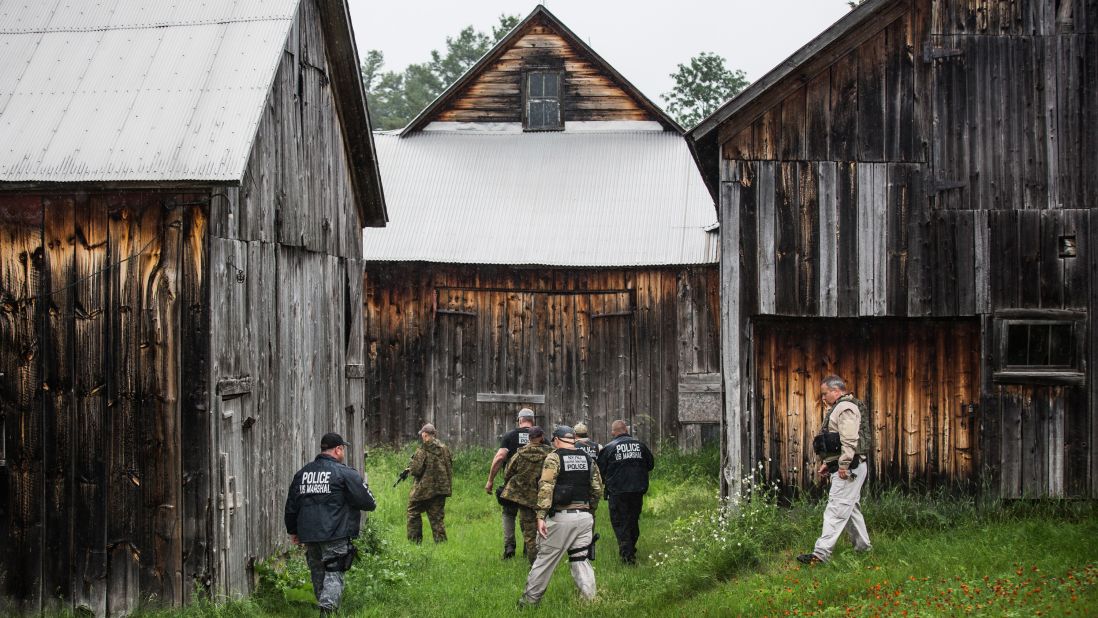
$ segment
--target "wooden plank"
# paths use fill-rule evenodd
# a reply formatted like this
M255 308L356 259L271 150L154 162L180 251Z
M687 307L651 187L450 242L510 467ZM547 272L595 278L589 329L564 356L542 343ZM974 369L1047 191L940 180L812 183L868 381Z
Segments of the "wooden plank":
M776 185L776 164L761 162L757 164L757 177L758 189L756 193L758 211L756 236L758 244L757 267L759 291L758 310L760 314L775 314L777 310L776 301L777 274L776 269L777 235L776 224L777 210L775 189Z
M953 234L952 241L954 249L956 274L956 286L954 287L956 299L956 312L961 315L974 315L976 308L976 296L974 227L975 223L974 211L959 211L952 214L947 220L952 222Z
M818 234L819 242L819 315L833 317L838 316L838 269L839 251L838 247L839 229L838 206L838 173L836 164L822 161L819 165L819 230Z
M831 113L830 103L831 87L831 74L830 70L824 70L811 79L806 86L805 95L806 99L805 122L805 158L809 160L829 160L829 152Z
M738 501L741 494L740 484L743 472L743 420L747 413L744 405L746 392L742 374L744 349L741 335L743 322L738 302L739 296L741 267L738 254L740 231L739 219L740 197L736 183L723 181L731 175L722 167L722 180L720 194L720 221L722 222L720 276L722 305L721 325L722 353L721 367L724 378L724 413L722 417L722 493ZM763 303L760 293L760 309ZM760 217L764 209L760 207ZM760 240L760 246L766 245Z
M859 105L859 53L855 50L835 62L830 69L830 117L831 121L830 140L830 155L833 160L842 161L856 160L859 149L858 109Z
M886 87L885 79L886 31L882 31L860 46L857 51L857 79L858 101L857 111L858 161L883 161L885 153L886 135L885 113Z
M857 164L840 162L837 166L838 175L837 180L836 202L838 213L838 261L837 275L838 291L837 307L839 316L859 316L860 303L859 254L859 173Z
M771 108L762 114L753 126L754 133L753 138L755 149L755 158L763 160L773 160L777 157L781 132L781 123L780 108Z
M108 264L108 216L102 197L94 196L76 210L75 224L74 315L74 350L81 350L81 360L74 368L73 471L73 567L72 604L74 608L85 607L97 616L106 614L106 551L105 524L107 484L102 463L107 449L105 426L107 410L107 319L109 275L104 271Z
M43 198L44 216L43 239L44 243L43 280L46 296L42 304L47 310L42 321L42 375L44 395L42 421L43 543L41 595L43 611L59 611L72 597L71 569L74 550L72 543L72 492L74 481L71 470L74 432L72 422L74 415L73 389L75 357L73 319L75 307L73 289L75 262L75 198L66 196Z
M796 312L802 315L814 315L819 313L819 281L817 273L820 267L819 246L819 181L816 165L806 162L797 163L797 182L796 189L798 196L796 251Z
M110 271L110 348L108 356L108 418L106 435L111 436L105 464L108 482L106 525L107 552L107 610L109 614L130 612L137 607L139 596L141 548L138 544L141 506L141 479L137 473L139 450L137 442L139 427L141 358L139 352L140 338L141 294L139 279L142 249L156 232L143 227L142 205L117 199L111 205L109 229L109 255L120 264Z
M908 244L908 221L911 215L910 190L910 167L903 165L888 165L886 169L887 179L886 226L887 242L886 265L889 284L886 288L886 305L888 315L902 316L907 314L908 304L907 294Z
M990 269L993 257L990 252L990 231L987 210L981 210L974 213L973 240L974 249L973 258L974 293L975 313L984 314L991 312L991 278Z
M479 392L475 394L477 402L488 403L516 403L521 404L525 403L538 404L544 404L546 400L544 393L511 393Z
M210 528L210 447L211 435L207 371L210 356L209 323L207 238L208 222L202 208L192 208L185 210L182 234L183 244L180 271L180 303L185 309L180 315L181 384L180 413L180 433L182 437L182 530L183 586L184 602L192 601L191 595L197 589L209 592L211 583L207 575L211 565L210 547L213 542L213 532Z
M798 243L801 233L799 170L797 164L783 162L776 165L775 192L775 262L774 266L775 288L775 313L786 315L799 315Z
M783 161L798 160L805 158L806 106L806 89L802 87L786 97L781 104L781 127L780 140L778 148L778 158Z
M887 210L880 206L886 204L886 166L882 164L864 164L858 168L857 234L858 238L857 256L859 293L859 315L885 315L887 311L887 258L886 253L887 241Z
M4 472L6 495L0 525L6 539L0 552L5 579L3 592L15 613L37 613L41 611L43 554L42 526L44 489L42 463L43 446L42 423L43 395L40 386L42 382L42 358L40 320L46 307L40 296L45 290L43 227L43 207L41 198L36 196L5 197L0 204L0 290L5 299L0 309L5 316L0 322L0 367L4 368L2 379L4 430L0 436L7 440L3 450L7 466Z
M757 221L758 211L759 189L757 172L758 164L749 162L731 162L730 179L738 185L740 208L739 216L741 235L741 272L740 299L743 315L751 315L762 312L759 301L761 289L758 265L759 246L758 237L759 226ZM719 368L719 353L716 363ZM719 269L715 276L719 279ZM715 290L719 290L719 283ZM715 296L720 297L719 292Z

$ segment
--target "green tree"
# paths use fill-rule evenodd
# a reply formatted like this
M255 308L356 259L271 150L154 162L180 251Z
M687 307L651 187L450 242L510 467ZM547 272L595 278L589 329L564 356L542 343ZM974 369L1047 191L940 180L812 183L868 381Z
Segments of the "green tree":
M749 83L743 70L729 70L723 57L711 52L702 52L690 59L689 64L678 64L675 72L671 74L675 84L671 91L660 95L667 103L667 110L683 127L692 127L715 110L724 102L742 91Z
M372 125L376 129L397 129L403 127L426 107L482 57L520 21L519 16L503 14L492 28L490 34L478 31L472 26L465 27L455 37L446 37L445 50L431 50L429 61L409 65L402 71L383 71L384 57L380 50L368 50L362 66L363 85L367 95Z

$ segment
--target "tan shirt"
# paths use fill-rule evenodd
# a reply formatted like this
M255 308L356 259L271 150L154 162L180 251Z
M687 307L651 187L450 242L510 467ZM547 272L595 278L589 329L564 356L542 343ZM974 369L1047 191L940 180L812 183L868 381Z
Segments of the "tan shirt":
M840 434L841 448L841 455L825 458L825 462L837 460L841 469L848 469L856 452L859 439L859 429L861 420L860 409L851 401L841 401L836 403L831 412L826 430Z

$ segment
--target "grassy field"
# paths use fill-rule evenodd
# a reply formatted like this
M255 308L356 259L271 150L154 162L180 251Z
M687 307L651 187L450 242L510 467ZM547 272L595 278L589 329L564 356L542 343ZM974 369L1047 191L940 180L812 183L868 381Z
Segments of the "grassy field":
M595 564L600 598L588 604L578 600L566 564L560 566L540 607L524 615L546 616L572 613L595 616L678 616L893 615L1082 616L1098 614L1098 560L1093 556L1098 529L1098 510L1090 503L981 503L969 498L908 496L889 491L862 498L875 550L867 555L854 555L843 541L830 565L804 568L791 557L810 548L819 530L822 504L804 500L780 509L761 487L756 500L736 514L717 508L716 451L695 455L666 454L659 458L643 516L638 568L619 564L605 504L598 509L597 530L602 536ZM374 451L367 462L372 488L380 503L360 544L368 553L349 574L343 614L349 616L488 616L513 614L528 568L523 558L502 562L499 507L482 489L491 452L470 449L455 454L455 494L447 503L448 544L413 546L404 541L404 506L409 485L390 486L407 459L409 452ZM180 611L150 613L156 616L314 616L313 599L300 550L265 564L260 591L248 599L226 603L204 602Z

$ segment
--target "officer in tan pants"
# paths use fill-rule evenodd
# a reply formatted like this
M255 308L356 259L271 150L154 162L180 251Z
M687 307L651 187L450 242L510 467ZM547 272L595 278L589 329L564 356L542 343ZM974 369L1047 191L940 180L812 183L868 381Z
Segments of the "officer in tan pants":
M805 564L823 563L828 561L841 534L846 530L855 550L860 552L869 551L871 546L864 518L860 510L860 495L868 473L866 457L870 451L871 428L865 405L848 393L845 382L837 375L826 376L821 385L821 397L828 408L820 434L816 438L817 453L823 461L816 472L823 478L830 478L831 484L828 501L824 514L822 533L816 543L812 553L799 555L796 559Z
M593 542L593 514L603 494L602 480L597 467L587 453L575 447L576 435L570 426L558 426L553 434L553 446L557 449L547 455L543 465L539 488L537 507L538 547L537 556L529 574L524 593L518 602L520 607L537 605L546 590L554 570L562 558L567 554L572 576L583 598L592 600L596 593L595 573L589 561Z

